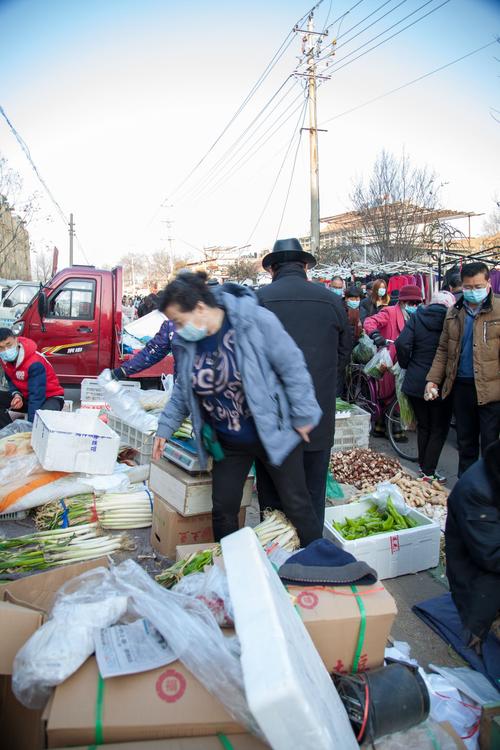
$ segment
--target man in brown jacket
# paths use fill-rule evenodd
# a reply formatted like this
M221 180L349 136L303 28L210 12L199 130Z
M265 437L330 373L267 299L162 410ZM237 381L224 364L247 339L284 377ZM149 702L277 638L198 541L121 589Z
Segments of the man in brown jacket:
M463 284L463 296L448 312L432 366L427 375L426 398L435 398L440 387L443 400L452 394L455 414L459 457L458 477L479 458L479 438L481 442L481 453L500 436L500 298L492 293L488 268L483 262L471 262L463 266L461 273Z

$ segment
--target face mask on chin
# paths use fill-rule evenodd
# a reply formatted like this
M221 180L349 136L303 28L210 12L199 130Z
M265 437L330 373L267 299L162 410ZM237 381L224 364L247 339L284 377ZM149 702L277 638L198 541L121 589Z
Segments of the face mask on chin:
M196 342L201 340L207 336L207 327L199 328L189 321L181 328L177 328L178 335L182 337L185 341L192 342Z

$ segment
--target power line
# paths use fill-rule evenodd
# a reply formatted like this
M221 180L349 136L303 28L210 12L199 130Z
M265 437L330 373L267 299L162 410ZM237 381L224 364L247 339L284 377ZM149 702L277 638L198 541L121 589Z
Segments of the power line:
M306 114L306 108L304 107L303 115L298 140L291 171L290 178L286 195L278 227L276 234L276 240L278 239L289 198L294 175L298 156L300 148L302 136L304 122Z
M327 26L324 30L326 32L331 28L338 22L343 20L349 13L361 4L365 0L358 0L357 2L352 5L349 9L339 16Z
M288 146L274 182L260 214L245 244L250 244L252 238L261 221L273 195L290 151L298 128L303 119L307 104L307 98L305 98L303 106L303 111L300 115L296 126L293 132ZM300 129L299 131L299 139L300 137Z
M43 187L49 198L55 207L59 215L67 226L69 221L60 205L49 188L46 182L42 176L31 155L29 148L7 115L3 107L0 104L0 113L4 119L30 164L39 181ZM89 262L80 241L77 236L77 240L81 253L88 264Z
M500 37L461 56L418 77L399 86L340 113L328 119L321 123L322 126L339 118L352 113L392 94L402 90L459 62L491 46L500 42Z

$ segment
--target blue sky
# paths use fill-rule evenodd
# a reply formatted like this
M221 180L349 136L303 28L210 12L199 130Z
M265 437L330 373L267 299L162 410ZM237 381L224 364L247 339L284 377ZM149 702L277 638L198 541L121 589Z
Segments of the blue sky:
M300 114L295 114L282 129L235 171L246 149L226 158L209 180L205 173L240 135L294 67L301 49L298 36L252 101L187 185L173 196L172 209L157 209L214 141L291 28L310 6L297 0L235 3L86 0L45 0L0 0L0 102L26 141L39 168L66 213L74 212L79 236L90 262L113 262L130 250L149 253L165 244L166 230L160 219L172 218L177 252L213 244L245 244L250 236L256 250L274 243L287 191L295 142L272 197L258 223ZM400 153L403 147L415 163L433 167L444 183L442 199L447 208L489 212L496 194L500 198L500 126L491 116L490 108L500 105L500 45L494 46L432 77L350 115L329 122L320 138L321 215L348 210L353 178L367 174L382 147ZM446 63L500 35L500 0L451 0L432 15L332 76L318 91L320 122ZM423 4L425 0L388 0L380 11L383 0L365 0L342 20L336 61ZM303 136L280 235L307 234L309 218L307 138ZM49 202L43 198L40 219L31 229L36 244L55 243L66 252L66 231ZM0 151L23 176L27 192L37 186L27 162L3 121L0 125ZM324 0L314 17L318 28L342 15L353 3ZM371 21L391 10L386 17L341 49L340 45L369 23L368 19L350 33L349 29L374 10ZM276 116L301 95L299 85L290 81L282 92L290 90ZM440 4L441 0L432 0L402 26ZM272 117L253 138L264 135ZM482 220L476 219L472 230L480 231ZM339 34L339 22L329 32Z

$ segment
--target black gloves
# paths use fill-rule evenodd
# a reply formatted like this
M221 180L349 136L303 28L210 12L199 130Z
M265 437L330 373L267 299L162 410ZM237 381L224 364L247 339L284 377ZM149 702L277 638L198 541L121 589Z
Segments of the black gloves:
M387 340L383 337L379 331L374 331L371 335L370 337L374 343L378 348L385 346L387 344Z

